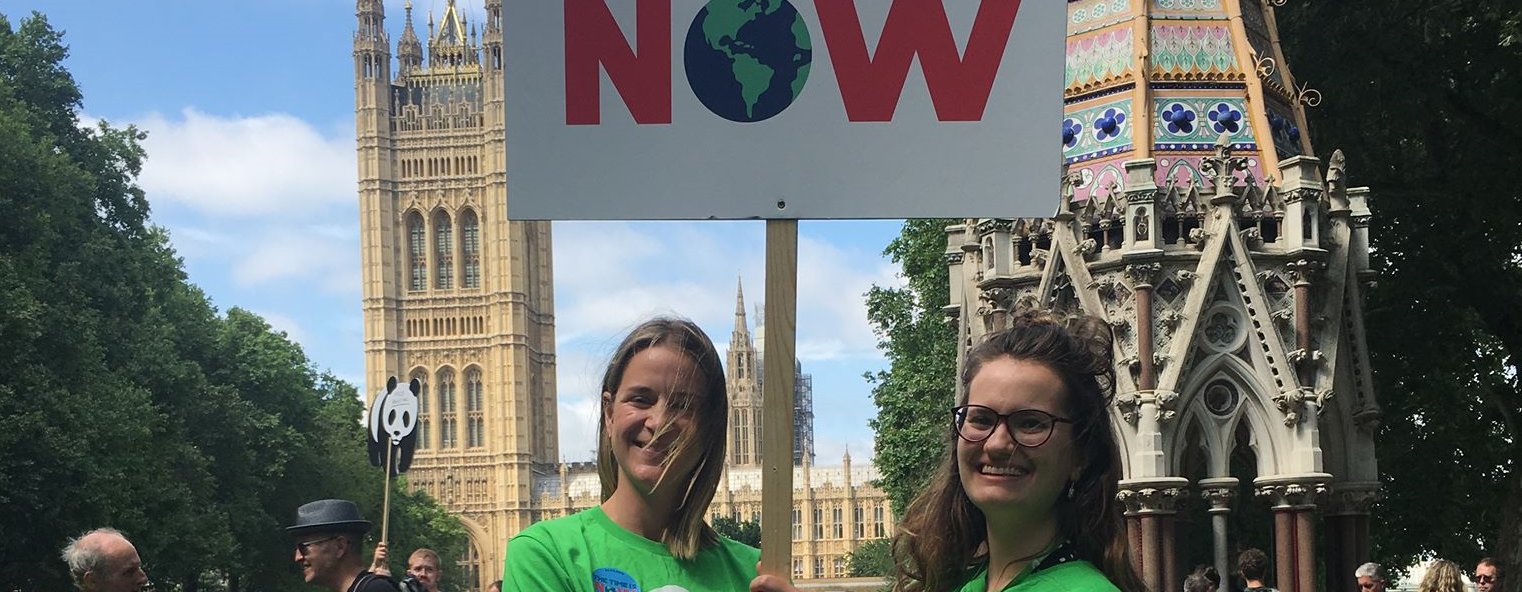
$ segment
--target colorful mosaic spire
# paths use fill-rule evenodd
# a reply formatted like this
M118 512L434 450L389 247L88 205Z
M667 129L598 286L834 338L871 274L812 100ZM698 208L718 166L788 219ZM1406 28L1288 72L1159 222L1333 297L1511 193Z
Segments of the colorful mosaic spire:
M1126 185L1125 160L1155 158L1157 186L1208 185L1211 181L1201 169L1201 159L1214 153L1217 141L1224 137L1235 155L1247 157L1247 169L1238 173L1238 182L1249 174L1259 182L1277 174L1279 160L1312 152L1303 107L1320 101L1315 91L1297 87L1280 51L1272 4L1276 0L1069 0L1062 140L1064 161L1079 181L1074 199L1106 198Z

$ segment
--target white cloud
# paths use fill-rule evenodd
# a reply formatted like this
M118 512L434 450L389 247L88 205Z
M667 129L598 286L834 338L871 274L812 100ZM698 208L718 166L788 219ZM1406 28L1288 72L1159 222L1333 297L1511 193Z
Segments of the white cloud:
M186 107L176 119L153 113L134 122L149 133L143 144L149 155L139 182L155 202L174 202L213 217L241 217L300 214L304 216L338 205L352 205L356 200L356 169L353 137L328 137L300 118L281 113L244 117L223 117Z
M760 223L579 223L555 225L555 244L558 335L562 344L623 331L652 314L677 313L699 321L716 340L723 341L733 319L735 276L745 277L747 313L754 330L754 305L761 303L765 291L763 227ZM877 358L876 340L866 320L864 293L874 284L897 285L893 267L874 251L848 250L820 239L799 237L797 354L802 361L848 358Z
M308 337L307 333L295 319L283 313L266 311L252 311L261 317L276 331L284 332L289 340L299 345L307 344Z
M323 234L320 230L277 228L249 237L244 243L229 249L228 253L236 260L232 268L232 277L239 286L248 287L295 280L317 286L325 294L356 294L360 291L361 283L357 237L341 239Z

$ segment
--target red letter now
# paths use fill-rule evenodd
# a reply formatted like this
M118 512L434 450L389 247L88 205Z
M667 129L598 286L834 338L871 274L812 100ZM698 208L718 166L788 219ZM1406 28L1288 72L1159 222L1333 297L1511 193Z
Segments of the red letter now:
M670 0L637 0L636 40L638 56L631 49L604 0L564 0L566 121L567 125L595 125L600 123L600 86L599 67L605 70L636 122L640 124L670 124L672 119L671 16Z
M937 117L941 121L981 121L1021 0L982 0L963 57L959 57L942 0L894 0L878 43L875 59L869 55L854 0L816 0L817 12L850 122L892 121L914 55L918 55Z

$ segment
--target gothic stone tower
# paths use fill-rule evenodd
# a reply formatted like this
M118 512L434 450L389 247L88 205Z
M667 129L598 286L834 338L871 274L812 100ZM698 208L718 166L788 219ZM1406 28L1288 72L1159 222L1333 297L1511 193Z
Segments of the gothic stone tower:
M1113 423L1126 463L1121 489L1138 570L1152 590L1177 587L1181 557L1214 564L1224 573L1239 548L1256 543L1273 550L1275 585L1286 592L1348 588L1344 579L1368 556L1368 507L1378 487L1372 435L1379 415L1370 380L1362 319L1364 281L1369 281L1367 190L1348 188L1339 152L1324 172L1307 135L1305 108L1320 101L1314 90L1296 85L1279 49L1272 0L1069 0L1063 151L1068 170L1057 215L1049 219L981 219L947 228L951 302L947 311L965 346L1004 326L1018 306L1098 315L1114 328L1117 383ZM1315 582L1318 559L1325 559L1329 582Z
M726 445L726 465L732 467L762 465L761 450L764 434L762 423L763 411L763 386L764 350L752 339L746 316L742 285L737 285L736 304L733 327L726 363L726 377L730 401L730 414ZM801 363L795 363L794 391L793 462L795 466L812 464L814 457L814 424L812 375L803 372ZM764 333L764 328L758 326L756 333Z
M419 446L408 478L460 516L471 537L466 561L476 579L468 586L484 590L498 572L504 540L533 521L531 486L536 474L553 475L557 449L550 225L508 221L504 144L501 0L485 0L485 27L477 31L450 0L437 26L430 14L427 63L407 4L405 29L396 47L397 69L394 77L382 0L357 0L354 52L367 394L375 392L391 375L423 382L418 422Z

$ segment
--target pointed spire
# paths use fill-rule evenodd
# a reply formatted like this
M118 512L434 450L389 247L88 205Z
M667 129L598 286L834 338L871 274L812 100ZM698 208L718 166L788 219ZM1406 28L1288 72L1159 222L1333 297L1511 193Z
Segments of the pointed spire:
M422 49L420 41L416 34L412 16L412 10L413 6L411 0L404 3L405 21L403 33L397 47L397 53L400 72L404 76L420 68L422 61Z
M735 314L736 319L744 319L745 315L743 292L743 279L737 276L737 291Z

